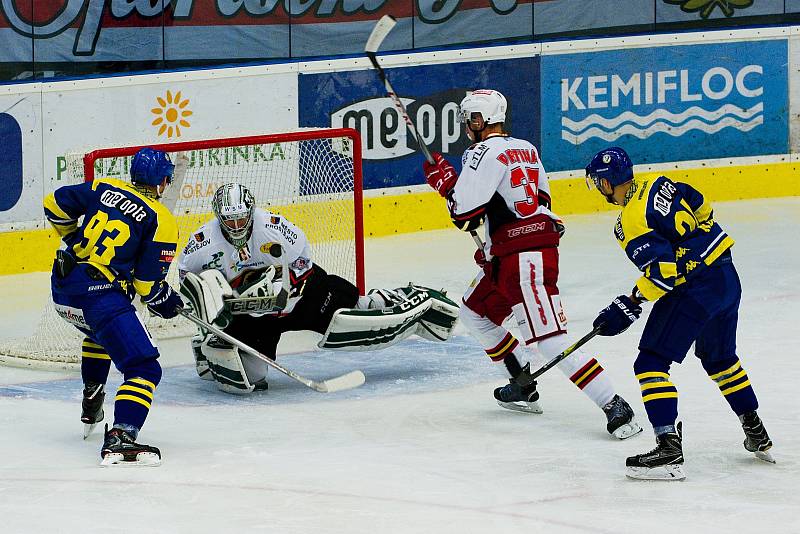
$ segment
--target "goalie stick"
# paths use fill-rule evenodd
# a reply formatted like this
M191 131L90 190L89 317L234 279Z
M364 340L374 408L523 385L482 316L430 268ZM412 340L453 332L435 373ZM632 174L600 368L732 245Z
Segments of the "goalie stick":
M365 374L359 370L352 371L344 375L321 381L317 381L306 378L284 367L248 345L227 334L223 331L195 316L190 311L183 309L180 313L189 320L220 338L263 361L271 367L310 388L322 393L330 393L355 388L365 383Z
M430 151L423 140L400 98L394 90L387 77L385 72L377 60L376 53L387 36L397 23L396 19L390 15L384 15L376 24L365 45L365 52L375 70L383 83L388 95L395 105L408 128L416 139L421 152L430 165L435 163ZM480 238L474 230L468 231L478 247L483 250L484 244Z

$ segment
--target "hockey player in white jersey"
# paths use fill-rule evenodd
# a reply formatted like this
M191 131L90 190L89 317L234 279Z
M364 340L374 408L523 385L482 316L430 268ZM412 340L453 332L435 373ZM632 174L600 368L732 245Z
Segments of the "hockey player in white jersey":
M463 154L461 175L439 154L434 154L435 163L424 163L427 182L446 199L453 224L465 231L474 231L485 221L485 247L476 251L475 260L482 268L464 296L460 317L482 345L492 361L504 363L510 377L509 384L495 389L494 395L501 407L540 414L537 385L530 375L530 364L521 365L519 342L502 324L509 316L513 316L526 345L536 344L540 354L549 361L573 343L567 336L567 319L562 307L558 287L558 246L564 227L559 217L552 212L549 183L537 150L531 143L510 136L503 131L507 104L504 95L495 90L477 90L468 94L460 103L460 118L473 145ZM581 390L605 412L608 432L619 439L625 439L641 431L627 402L616 394L610 379L596 359L579 350L558 364L559 368Z
M215 217L194 232L178 260L182 291L200 317L219 326L229 335L274 359L281 335L288 331L311 330L324 335L318 346L325 349L370 350L385 347L413 334L435 341L446 341L458 318L458 305L446 298L442 292L416 285L390 290L376 290L362 297L353 283L329 273L313 261L311 248L302 229L282 216L257 208L252 193L244 185L229 183L218 188L211 203ZM191 340L198 373L202 378L215 381L221 390L239 395L267 388L267 364L208 333L201 332Z

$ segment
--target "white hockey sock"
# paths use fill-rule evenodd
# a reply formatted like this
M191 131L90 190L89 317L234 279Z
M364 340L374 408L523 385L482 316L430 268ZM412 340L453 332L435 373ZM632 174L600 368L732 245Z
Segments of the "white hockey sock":
M463 324L469 329L471 333L483 347L488 357L495 363L503 362L506 356L513 353L522 356L518 350L519 342L510 332L503 327L495 324L489 319L478 314L466 306L462 304L459 317ZM527 362L523 358L520 363L523 367Z
M602 409L615 395L613 384L598 361L582 351L578 349L558 365L559 369L581 390ZM539 342L538 347L541 354L548 360L558 355L572 343L565 334L552 337Z

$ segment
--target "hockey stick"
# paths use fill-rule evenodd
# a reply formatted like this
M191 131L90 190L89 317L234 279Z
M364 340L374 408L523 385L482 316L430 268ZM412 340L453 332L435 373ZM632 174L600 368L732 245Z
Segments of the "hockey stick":
M321 381L310 380L284 367L248 345L227 334L220 329L206 322L184 309L179 313L204 329L253 356L263 361L271 367L310 388L322 393L330 393L355 388L365 383L365 374L359 370L352 371L344 375Z
M523 385L529 385L534 380L558 364L569 356L575 351L585 344L599 333L603 325L599 325L587 334L544 365L529 375L529 377L525 377L527 384L520 384Z
M377 72L379 77L383 83L388 95L395 105L408 128L417 140L420 150L428 163L434 164L435 162L428 147L423 140L416 127L409 115L402 101L398 96L387 78L386 73L377 61L376 53L387 36L397 23L396 19L390 15L384 15L377 23L370 35L365 46L365 52L369 59L373 67ZM474 230L468 231L481 251L485 245Z

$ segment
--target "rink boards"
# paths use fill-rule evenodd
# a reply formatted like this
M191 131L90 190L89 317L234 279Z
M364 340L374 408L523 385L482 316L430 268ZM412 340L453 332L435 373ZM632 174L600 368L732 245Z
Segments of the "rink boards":
M582 167L597 150L608 145L624 145L641 172L663 173L700 185L711 200L723 200L798 195L800 191L796 165L800 136L796 125L800 27L788 27L546 43L388 55L381 58L396 91L401 95L425 142L460 168L460 157L468 142L456 119L458 103L468 90L482 85L497 88L509 97L509 131L536 144L549 171L557 212L563 215L601 211L608 207L584 186ZM365 191L364 212L366 237L449 227L449 220L439 197L424 185L418 148L364 58L347 59L0 86L0 138L7 149L7 163L0 171L0 247L14 252L0 257L0 274L48 270L58 239L43 223L41 197L63 183L66 154L93 148L256 134L307 127L356 127L362 134ZM188 187L180 195L210 202L210 191Z

